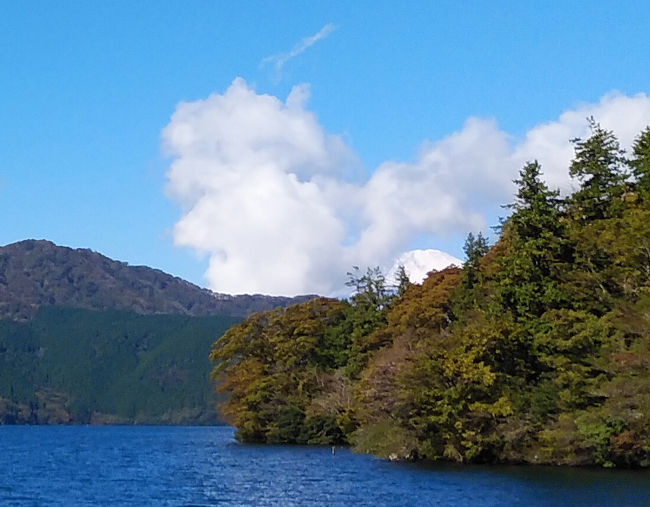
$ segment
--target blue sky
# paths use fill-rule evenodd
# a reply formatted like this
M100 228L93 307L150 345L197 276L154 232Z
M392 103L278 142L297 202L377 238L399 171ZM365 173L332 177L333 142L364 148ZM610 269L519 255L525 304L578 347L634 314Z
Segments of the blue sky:
M0 245L28 238L45 238L64 245L91 248L119 260L156 267L199 284L227 292L334 291L324 280L310 286L315 271L330 277L343 267L325 259L388 265L394 255L413 248L438 248L460 258L463 238L472 227L488 230L497 220L508 192L485 188L516 176L510 168L497 178L482 180L475 165L462 176L447 215L405 213L392 227L409 231L401 235L382 229L380 237L360 243L365 232L387 222L373 201L386 194L387 184L402 186L401 171L410 171L410 184L426 171L423 154L453 158L449 146L472 130L478 137L467 149L495 149L484 171L495 172L499 160L516 161L538 144L525 141L537 127L552 124L563 133L562 113L578 115L595 110L617 127L626 121L624 111L641 111L631 128L650 123L645 107L650 89L650 15L646 2L414 2L5 2L0 8L0 129ZM174 191L196 166L170 182L170 165L196 159L195 151L165 151L162 134L181 102L203 104L212 93L224 98L238 76L252 106L264 93L276 98L281 109L295 85L309 84L300 112L317 121L312 134L331 136L346 147L328 152L326 166L340 164L348 172L335 176L336 183L358 184L348 192L366 198L360 209L332 204L330 185L321 184L316 200L323 200L332 237L341 243L340 250L324 252L325 243L294 244L305 252L286 265L286 253L254 237L259 228L253 227L247 240L233 236L229 241L242 241L237 250L198 235L222 236L223 225L206 214L196 228L180 237L177 225L194 210L212 202ZM249 284L236 285L259 260L242 254L251 249L268 253L279 278L292 278L291 267L302 266L292 283L275 283L267 275L253 273ZM286 54L331 23L333 29L277 69L269 57ZM297 180L299 199L309 199L310 185L326 176L312 168ZM260 220L253 210L240 225L237 212L223 219L246 234L250 220ZM297 231L319 231L318 212L313 224L290 224ZM315 249L323 253L323 260L302 263ZM428 229L422 222L428 218L447 225ZM225 104L213 112L227 123ZM288 224L275 221L270 230L285 230ZM231 174L244 170L229 158ZM431 199L447 202L444 188ZM449 184L449 177L430 181L431 185ZM285 177L295 169L273 168ZM260 212L268 222L275 208ZM301 214L298 204L284 214ZM419 206L443 206L424 202L421 192ZM473 179L487 191L470 187ZM357 241L357 250L341 250ZM385 167L391 161L407 166Z

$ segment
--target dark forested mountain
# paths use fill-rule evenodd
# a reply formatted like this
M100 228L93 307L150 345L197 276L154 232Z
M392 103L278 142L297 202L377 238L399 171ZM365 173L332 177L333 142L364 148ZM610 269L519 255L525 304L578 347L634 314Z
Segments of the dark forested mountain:
M98 310L109 309L121 309L143 314L173 314L199 316L216 315L245 316L253 312L266 310L306 300L310 297L287 298L258 295L243 295L235 296L216 294L158 270L143 266L130 266L123 262L116 261L88 249L74 249L58 246L45 240L26 240L0 247L0 318L10 318L16 320L28 320L41 306L58 306Z
M209 383L210 363L208 357L211 343L229 327L248 314L306 300L310 297L288 298L257 295L231 296L216 294L157 270L142 266L132 267L91 251L59 247L48 241L27 240L0 248L0 424L101 423L124 423L189 424L217 422L215 394Z

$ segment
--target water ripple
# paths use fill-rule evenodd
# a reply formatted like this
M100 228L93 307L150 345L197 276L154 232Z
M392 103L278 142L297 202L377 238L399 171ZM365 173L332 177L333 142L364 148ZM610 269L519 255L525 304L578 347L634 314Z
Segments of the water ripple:
M326 506L501 505L550 505L650 505L650 473L646 471L625 471L516 467L417 466L391 463L339 449L334 456L329 448L288 446L257 446L236 444L230 427L102 427L0 426L0 505L32 505L65 506L71 505L268 506Z

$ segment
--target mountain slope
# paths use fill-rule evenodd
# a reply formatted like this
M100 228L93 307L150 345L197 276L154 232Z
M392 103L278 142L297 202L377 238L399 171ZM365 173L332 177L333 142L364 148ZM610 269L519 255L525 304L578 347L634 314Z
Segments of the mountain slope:
M211 343L231 326L250 313L304 301L310 297L287 298L258 295L232 296L216 294L158 270L142 266L130 266L89 250L61 247L47 241L28 240L0 247L0 424L117 423L180 424L201 424L218 422L215 410L216 396L209 382L210 364L208 357Z
M24 321L33 316L41 306L59 306L97 310L116 309L132 311L142 314L173 314L197 316L218 315L243 316L253 313L306 300L309 296L295 298L248 295L232 296L214 293L156 269L143 266L130 266L87 249L73 249L59 246L45 240L27 240L0 247L0 317Z

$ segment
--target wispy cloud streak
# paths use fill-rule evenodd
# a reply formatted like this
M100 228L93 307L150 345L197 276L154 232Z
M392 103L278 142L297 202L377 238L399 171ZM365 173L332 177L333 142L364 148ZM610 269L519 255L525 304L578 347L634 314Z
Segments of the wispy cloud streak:
M336 28L333 23L329 23L324 26L315 34L304 38L291 49L290 51L269 56L263 59L261 63L272 63L277 76L280 75L285 64L290 60L301 54L317 42L327 37Z

